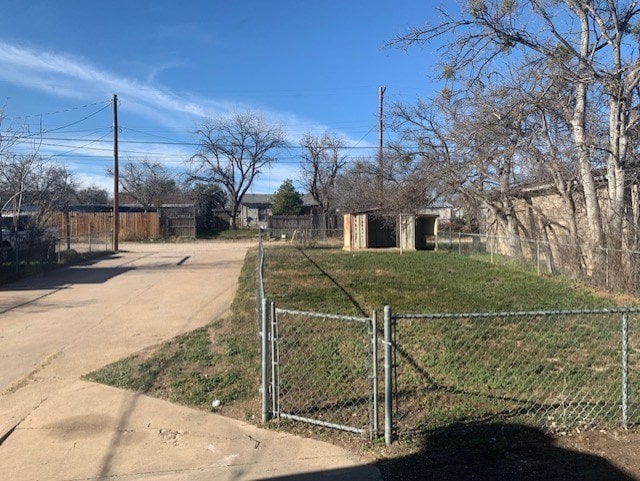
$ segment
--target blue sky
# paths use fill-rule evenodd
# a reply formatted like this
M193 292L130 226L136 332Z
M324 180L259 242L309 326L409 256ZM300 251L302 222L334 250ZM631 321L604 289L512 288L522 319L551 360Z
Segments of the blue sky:
M437 18L436 2L397 0L389 3L376 0L166 1L39 1L0 0L0 106L4 106L3 130L27 126L33 132L44 131L40 152L68 165L83 184L111 185L105 171L111 164L111 95L119 95L120 161L148 159L162 161L171 169L181 169L183 161L195 152L193 131L203 118L249 110L262 112L269 121L282 124L292 144L308 131L317 135L327 131L344 136L353 157L373 154L377 139L378 86L386 85L385 103L410 102L433 95L438 83L429 78L435 74L438 54L434 46L403 51L384 47L393 36ZM257 193L273 193L285 178L298 179L298 152L292 150L284 154L281 162L262 175L251 191Z

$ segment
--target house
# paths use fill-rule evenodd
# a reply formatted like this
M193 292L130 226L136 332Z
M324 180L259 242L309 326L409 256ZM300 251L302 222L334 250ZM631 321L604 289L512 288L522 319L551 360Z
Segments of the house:
M271 194L245 194L241 203L240 208L238 222L238 226L242 228L247 228L265 226L267 223L271 208L273 204Z
M238 221L239 228L254 228L267 226L273 204L273 194L245 194L241 203ZM300 215L312 216L318 212L318 204L309 193L303 196L303 208Z
M563 197L553 184L545 183L515 186L508 191L507 202L501 201L497 192L494 204L484 208L480 232L488 238L487 249L493 254L499 254L528 261L536 261L538 268L550 273L563 272L581 280L586 279L609 286L610 277L614 275L625 280L621 284L637 285L640 274L635 256L640 245L640 188L635 179L630 178L626 186L622 238L618 240L617 246L613 247L605 241L602 245L590 246L588 241L591 228L587 215L585 198L581 188L566 192ZM606 186L606 176L596 176L596 194L602 222L606 231L606 210L609 201Z

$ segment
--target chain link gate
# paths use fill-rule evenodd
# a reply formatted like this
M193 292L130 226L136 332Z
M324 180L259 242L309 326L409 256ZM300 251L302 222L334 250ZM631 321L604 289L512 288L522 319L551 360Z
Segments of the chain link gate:
M373 437L378 432L377 339L375 315L371 318L343 316L273 308L271 318L272 381L271 385L272 409L274 418L298 421Z

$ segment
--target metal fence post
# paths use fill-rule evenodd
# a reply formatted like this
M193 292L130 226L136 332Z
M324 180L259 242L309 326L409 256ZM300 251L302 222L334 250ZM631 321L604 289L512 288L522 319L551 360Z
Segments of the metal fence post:
M371 321L372 336L371 340L372 344L372 369L373 411L372 419L373 423L372 428L372 433L377 437L379 430L379 409L378 405L379 401L378 396L378 344L377 321L378 313L374 309Z
M622 318L622 427L626 429L628 426L628 376L629 372L628 361L628 313L624 312Z
M495 240L493 235L491 235L490 238L490 252L491 264L495 263L494 262L494 256Z
M385 445L390 446L393 440L393 365L392 346L392 311L390 306L384 306L384 334L385 356L384 366L385 396L384 402L385 404L385 428L384 426Z
M272 377L271 383L272 387L272 416L279 419L279 364L278 362L279 358L277 341L278 343L278 332L276 308L275 303L270 304L271 308L270 312L271 320L271 355Z
M261 364L262 370L262 422L264 423L268 422L270 418L269 403L269 334L269 306L268 301L265 297L262 301L261 324L261 356L262 360Z
M608 246L605 250L605 256L606 254L605 261L605 270L606 268L605 277L605 285L608 289L609 285L609 250Z

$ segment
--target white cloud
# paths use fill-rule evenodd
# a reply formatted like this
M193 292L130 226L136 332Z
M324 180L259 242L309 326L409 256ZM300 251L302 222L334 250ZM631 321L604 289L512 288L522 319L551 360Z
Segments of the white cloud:
M176 126L176 120L186 120L182 118L176 119L176 114L188 118L207 116L226 111L231 107L229 103L212 101L202 102L169 91L149 83L111 73L73 56L36 50L0 42L0 79L13 84L64 97L92 100L99 98L108 98L113 93L117 93L125 108L145 117L163 121L172 126Z
M239 103L231 99L206 98L186 92L175 92L157 85L152 81L160 69L151 69L146 81L126 77L101 68L84 59L65 53L56 53L15 45L0 41L0 80L18 86L56 96L94 102L100 99L107 100L113 93L117 93L122 111L134 114L149 122L150 126L161 125L172 129L184 139L195 129L198 121L204 117L227 115L236 111L252 110L261 111L268 121L281 124L292 144L296 144L305 132L320 133L327 131L343 136L348 145L358 144L360 140L351 138L323 124L302 118L292 113L275 111ZM170 166L177 167L181 158L187 158L195 149L188 146L174 146L147 144L143 146L122 145L121 151L144 151L149 158L165 162ZM298 164L287 158L286 163L278 164L262 175L255 187L256 191L275 191L285 178L298 179L299 171ZM83 142L62 147L47 148L53 155L70 150L79 155L108 158L105 148L101 151L82 148ZM101 185L105 183L94 174L81 174L80 179ZM121 159L126 160L128 154L122 152ZM129 140L135 134L127 132ZM80 171L83 164L77 164ZM130 154L139 157L144 155Z
M81 173L76 175L76 178L79 182L81 186L86 187L95 186L99 188L107 190L107 192L112 193L113 191L113 179L107 176L103 175L95 174Z
M82 98L86 100L108 99L113 93L117 94L123 108L148 119L154 123L160 123L180 129L185 133L193 129L194 124L200 118L228 114L241 110L257 110L263 112L267 119L282 124L289 135L291 141L296 143L305 132L320 133L331 128L313 121L302 119L292 113L271 111L240 103L231 99L221 99L205 98L192 95L187 92L176 93L152 83L118 75L98 67L83 59L64 53L54 53L19 46L0 41L0 79L16 85L63 97ZM149 78L154 78L157 71L166 67L151 68ZM347 143L355 143L358 139L350 139L345 136Z

